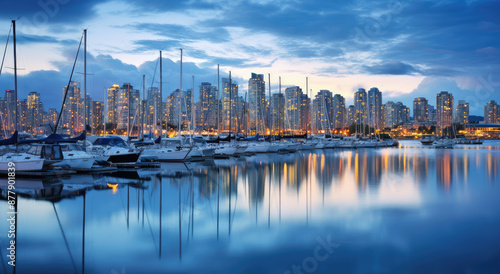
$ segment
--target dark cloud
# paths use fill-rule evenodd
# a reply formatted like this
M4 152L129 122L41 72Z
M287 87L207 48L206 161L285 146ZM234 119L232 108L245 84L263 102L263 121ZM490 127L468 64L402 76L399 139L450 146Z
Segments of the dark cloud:
M417 74L421 72L413 66L412 65L401 62L390 62L388 63L384 63L371 66L364 66L365 71L366 71L371 74L394 75L408 75Z
M11 19L15 19L20 17L20 25L30 25L30 27L34 27L56 23L81 23L92 18L95 14L94 6L106 1L90 0L34 0L12 1L3 0L1 2L0 17Z

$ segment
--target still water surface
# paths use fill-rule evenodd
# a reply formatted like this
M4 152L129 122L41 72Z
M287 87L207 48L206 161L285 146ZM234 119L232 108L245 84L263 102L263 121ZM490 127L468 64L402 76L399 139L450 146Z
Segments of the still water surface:
M500 190L498 186L500 165L500 143L488 141L482 146L450 149L423 149L417 142L403 141L401 148L345 150L321 150L291 154L271 154L185 164L162 164L161 169L146 169L116 174L78 175L38 179L17 178L17 190L23 194L18 203L18 237L16 273L95 273L351 273L498 272L500 268ZM3 221L0 226L1 273L13 273L6 257L8 235L6 191L2 186L0 206Z

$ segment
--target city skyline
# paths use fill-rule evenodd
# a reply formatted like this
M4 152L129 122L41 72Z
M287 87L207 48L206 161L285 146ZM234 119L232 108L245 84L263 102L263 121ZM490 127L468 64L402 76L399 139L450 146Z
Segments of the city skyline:
M130 83L114 84L105 92L105 101L95 100L88 94L85 101L79 82L71 82L69 88L63 87L62 98L67 89L68 95L60 120L60 131L69 134L77 134L83 130L85 120L90 127L89 134L102 134L103 130L111 134L128 135L138 135L141 128L146 132L159 133L161 120L169 133L180 125L183 130L191 131L194 121L194 130L198 132L212 133L229 131L239 133L252 135L258 133L262 135L277 134L278 130L283 134L300 134L307 133L318 134L348 129L350 134L361 132L369 134L399 127L429 129L432 125L437 128L436 134L441 135L453 123L464 125L469 123L469 102L454 98L453 93L442 91L435 95L435 105L430 104L434 101L423 97L414 98L410 107L399 101L382 100L384 93L374 86L367 91L363 87L353 93L356 100L353 105L347 105L344 97L327 90L322 90L311 98L298 86L288 87L281 93L266 93L266 83L262 74L251 73L248 83L254 94L246 94L242 96L238 93L239 85L231 79L223 78L221 93L212 83L204 82L194 90L190 88L181 92L177 89L168 94L167 98L160 103L158 87L152 87L142 91L133 87ZM49 132L57 121L58 113L57 109L45 107L39 93L31 92L27 98L18 98L21 130L36 134L43 134ZM14 119L9 110L13 108L13 90L5 90L5 99L0 100L1 125L4 132L12 132ZM484 123L500 123L500 112L495 101L491 100L483 106ZM369 126L370 129L357 126L355 130L351 128L352 124ZM192 98L198 89L199 99ZM258 96L258 101L250 102L252 97ZM281 95L280 104L276 99ZM478 123L477 117L471 122ZM257 118L259 121L256 128L255 123Z
M216 83L216 65L221 64L221 77L226 77L230 70L236 83L244 83L251 72L270 74L273 92L277 90L278 76L282 76L282 87L305 86L305 77L309 77L309 87L315 94L324 89L343 96L348 102L353 99L353 89L377 87L384 92L384 99L403 102L408 107L416 97L432 98L431 93L447 90L470 103L471 115L482 115L484 106L489 99L500 101L498 89L499 53L495 39L499 24L496 14L498 3L494 1L418 1L407 3L395 1L359 1L351 3L325 3L321 1L270 2L264 1L237 1L230 4L210 1L183 1L170 5L155 1L141 7L135 1L120 1L121 5L115 3L87 1L85 4L55 0L46 2L6 3L0 14L0 39L6 41L11 19L21 16L18 22L18 42L20 62L19 96L24 97L33 91L40 93L48 107L59 107L55 92L67 84L70 69L76 50L82 27L89 28L89 65L88 92L94 99L113 84L129 82L134 86L141 86L142 74L147 76L147 83L158 82L158 74L153 78L159 49L164 49L164 89L168 92L179 88L179 48L184 48L185 54L183 86L191 86L191 74L196 76L196 87L202 82ZM4 69L0 81L0 90L13 89L12 70ZM7 53L6 66L12 63L12 56ZM77 72L83 72L81 59L77 65ZM240 95L247 91L246 85L240 85ZM82 82L80 74L74 80ZM297 18L292 23L286 18ZM335 22L343 22L339 28Z

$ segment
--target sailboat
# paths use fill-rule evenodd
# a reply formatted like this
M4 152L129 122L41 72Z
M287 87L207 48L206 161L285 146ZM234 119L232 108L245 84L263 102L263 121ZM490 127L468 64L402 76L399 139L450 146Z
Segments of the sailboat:
M10 152L5 154L0 157L0 170L7 171L11 168L14 167L16 171L40 171L55 163L59 162L63 159L63 155L60 146L47 144L44 145L40 144L35 144L26 152ZM13 145L18 143L18 133L17 128L18 128L17 95L18 88L17 87L17 66L16 43L16 30L15 26L16 20L12 20L13 45L14 63L15 100L16 104L15 110L13 112L16 118L15 123L16 130L9 140L3 140L4 145Z

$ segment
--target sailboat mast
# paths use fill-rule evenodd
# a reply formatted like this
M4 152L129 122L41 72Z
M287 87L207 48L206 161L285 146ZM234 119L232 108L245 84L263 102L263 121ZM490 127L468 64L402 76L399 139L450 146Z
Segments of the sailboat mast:
M86 67L87 63L86 59L87 55L87 29L84 29L84 130L88 129L87 128L87 119L90 117L87 117L87 88L86 84L87 76L87 71Z
M268 91L269 95L268 105L269 107L269 113L271 113L271 121L268 122L270 122L269 127L270 133L271 135L273 123L272 124L272 119L271 102L271 88L270 77L270 73L268 73L268 79L269 93Z
M127 142L129 142L130 132L130 83L128 83L127 92Z
M143 75L143 97L141 103L141 138L145 137L144 136L144 116L146 108L145 105L146 98L145 95L145 75Z
M220 133L220 99L219 95L220 89L220 82L219 67L219 63L217 66L217 73L218 81L217 79L218 84L217 93L217 134L219 137Z
M229 110L230 114L229 124L229 139L231 139L230 134L231 136L232 122L231 124L232 120L232 86L231 71L229 71L229 90L230 88L229 97Z
M180 83L179 102L179 114L178 128L178 132L179 140L181 137L181 119L182 105L181 101L182 95L182 51L183 51L181 47L180 52Z
M281 76L279 76L279 89L278 106L278 135L280 135L281 131Z
M193 86L191 94L191 100L190 98L191 104L191 125L192 129L191 140L191 144L193 144L193 143L192 139L194 134L195 128L194 120L195 122L194 115L194 91L195 87L194 80L194 74L192 77Z
M159 101L160 107L160 141L163 135L163 113L163 105L162 86L162 52L160 49L160 103ZM155 108L155 113L157 112ZM156 121L155 122L156 124Z
M18 120L18 101L17 94L18 90L17 83L17 63L16 44L16 20L12 20L13 32L13 47L14 67L14 75L15 93L14 91L15 108L14 112L15 118L15 131L19 131Z

